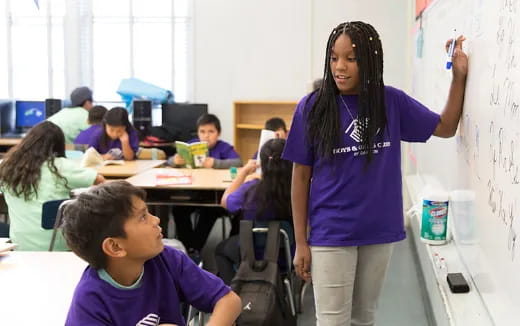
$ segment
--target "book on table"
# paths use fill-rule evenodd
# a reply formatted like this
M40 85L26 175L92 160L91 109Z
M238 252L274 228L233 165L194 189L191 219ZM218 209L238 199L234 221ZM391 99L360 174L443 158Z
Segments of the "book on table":
M91 147L86 150L86 151L83 155L83 156L80 163L81 167L93 167L111 165L122 165L124 164L124 160L104 160L100 153L95 149L96 148Z
M202 168L205 160L209 155L209 151L207 142L200 142L188 143L180 141L176 141L175 144L177 154L183 158L185 162L185 167L190 168Z
M181 171L174 169L163 169L156 173L156 186L167 185L187 185L192 184L192 176L186 174Z
M6 255L7 254L17 246L15 243L6 242L10 239L6 238L0 238L1 239L0 242L0 256Z

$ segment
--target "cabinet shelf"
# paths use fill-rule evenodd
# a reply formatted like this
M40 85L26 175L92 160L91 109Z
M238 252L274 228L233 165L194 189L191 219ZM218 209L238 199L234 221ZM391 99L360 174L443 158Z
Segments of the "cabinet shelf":
M247 124L243 123L241 124L237 124L236 127L238 129L245 129L262 130L264 126L265 125L259 124Z
M274 117L278 117L284 120L289 130L293 114L297 104L297 101L234 101L234 146L244 163L251 158L258 148L258 144L260 137L260 133L264 126L266 120Z

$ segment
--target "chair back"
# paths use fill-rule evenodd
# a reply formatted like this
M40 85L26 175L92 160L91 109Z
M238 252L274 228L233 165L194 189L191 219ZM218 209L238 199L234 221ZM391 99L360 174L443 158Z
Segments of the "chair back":
M47 229L47 230L52 229L53 231L49 247L49 251L53 251L58 229L60 227L63 215L63 209L66 204L72 200L70 199L62 199L60 200L53 200L45 202L42 206L42 228Z
M52 200L44 202L42 206L42 216L41 225L43 229L48 230L53 229L55 224L56 217L60 206L66 199L61 199L59 200Z
M283 249L284 253L284 260L286 264L287 272L291 273L292 269L292 260L291 247L294 243L294 234L293 227L289 221L283 220L278 220L280 223L280 249ZM252 231L254 236L254 242L255 248L265 249L267 237L266 237L269 227L269 221L259 221L257 220L253 222L253 227Z

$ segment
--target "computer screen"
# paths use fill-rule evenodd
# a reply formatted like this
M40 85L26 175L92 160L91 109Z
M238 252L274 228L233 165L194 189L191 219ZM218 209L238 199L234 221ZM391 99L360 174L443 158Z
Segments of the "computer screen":
M5 134L13 131L15 127L15 121L14 108L13 101L7 100L0 100L0 132L1 134Z
M174 129L178 135L178 140L187 141L197 137L197 131L196 122L200 116L208 112L208 104L181 103L174 103L170 104L162 104L162 120L163 126L169 129Z
M16 128L21 129L27 129L32 127L45 119L45 101L16 101L15 105L16 109L15 113L16 115Z

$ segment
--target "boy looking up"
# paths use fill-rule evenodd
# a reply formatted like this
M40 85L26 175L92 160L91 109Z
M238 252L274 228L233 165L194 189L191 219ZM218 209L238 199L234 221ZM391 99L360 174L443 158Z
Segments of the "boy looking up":
M241 305L240 298L226 286L220 279L196 266L186 255L175 249L163 246L159 219L148 212L144 199L145 195L144 191L124 181L114 181L87 191L65 206L64 211L63 232L69 246L77 255L89 263L76 288L65 325L156 325L165 324L186 325L180 310L181 301L205 312L213 312L207 325L232 325L240 313Z

